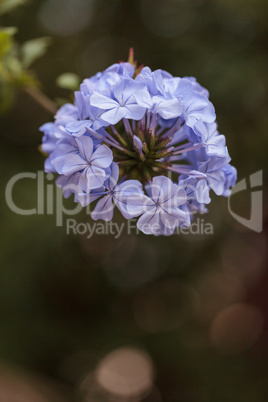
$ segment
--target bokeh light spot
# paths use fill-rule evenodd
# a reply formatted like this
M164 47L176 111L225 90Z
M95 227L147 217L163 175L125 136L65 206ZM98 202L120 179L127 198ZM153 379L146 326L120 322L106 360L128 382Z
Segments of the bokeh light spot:
M97 382L104 390L113 395L116 395L120 397L128 398L141 396L150 391L153 385L153 365L149 356L144 352L138 349L127 347L115 350L102 359L97 367L96 376Z
M221 352L228 354L238 354L252 347L258 340L262 332L264 324L264 318L262 313L254 306L244 303L236 303L220 311L212 323L210 329L210 337L212 345Z
M43 26L47 29L52 33L56 35L63 36L70 36L79 32L83 29L88 26L92 19L93 15L94 0L49 0L44 3L40 9L39 14L39 19Z
M202 322L210 322L218 312L218 311L232 303L241 301L246 293L245 288L240 278L233 275L222 272L214 272L212 271L202 275L197 281L195 288L199 295L201 305L198 317L198 320Z

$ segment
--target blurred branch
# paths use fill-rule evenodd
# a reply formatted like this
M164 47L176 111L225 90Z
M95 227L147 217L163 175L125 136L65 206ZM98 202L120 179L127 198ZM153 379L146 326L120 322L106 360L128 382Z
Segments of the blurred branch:
M56 104L41 91L35 88L31 87L27 87L23 89L25 90L24 91L30 96L41 106L46 110L52 114L55 115L58 109Z
M0 112L6 111L11 107L14 100L15 94L18 90L23 90L29 94L34 100L46 110L54 115L57 110L56 104L45 95L39 88L41 84L32 72L28 68L35 60L44 55L48 47L51 42L50 38L46 37L37 38L29 40L20 46L14 39L14 36L17 31L14 27L0 28ZM5 0L4 5L17 4L17 1L11 1Z

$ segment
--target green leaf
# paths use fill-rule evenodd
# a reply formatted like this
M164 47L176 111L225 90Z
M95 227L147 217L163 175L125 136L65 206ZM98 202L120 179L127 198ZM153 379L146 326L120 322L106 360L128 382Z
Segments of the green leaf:
M27 1L25 0L0 0L0 15L10 11L14 8L25 3Z
M21 46L22 60L23 65L26 69L27 68L38 58L44 55L47 49L51 42L51 39L48 37L43 37L41 38L34 39L26 42Z
M77 75L73 73L64 73L57 77L56 83L59 87L70 90L74 91L78 89L79 89L79 85L81 81L80 77Z
M22 70L21 62L20 61L17 57L9 56L6 60L4 65L7 70L12 76L14 79L21 74Z
M0 28L0 32L3 32L9 35L10 36L12 36L17 33L18 29L19 28L15 27L11 26L12 27L2 27Z
M6 112L10 109L14 102L15 96L15 91L13 87L4 83L0 81L0 85L1 89L0 94L0 114L2 114Z
M4 57L11 49L13 45L13 36L17 31L18 30L14 27L9 27L7 28L1 28L0 31L0 59Z

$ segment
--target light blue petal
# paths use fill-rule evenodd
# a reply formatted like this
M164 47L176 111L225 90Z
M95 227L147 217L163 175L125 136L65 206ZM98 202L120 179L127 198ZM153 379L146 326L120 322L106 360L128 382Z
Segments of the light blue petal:
M119 104L119 105L124 106L129 97L131 97L133 94L133 87L132 83L134 83L135 82L131 79L125 78L116 84L113 90L113 93L115 98Z
M126 113L124 117L128 119L139 120L143 117L146 111L146 109L145 108L138 105L131 104L127 104L126 107Z
M129 195L127 199L127 211L130 215L131 217L135 217L140 215L150 210L155 208L155 203L150 198L145 195L141 194L134 193Z
M62 172L58 172L63 174L65 175L69 175L85 168L88 166L84 159L79 155L74 153L73 153L66 155L64 159L64 164L62 167ZM59 164L58 164L61 160L61 158L56 158L54 163L55 167L59 167Z
M111 195L107 195L99 200L95 207L95 208L91 215L92 219L95 220L101 219L105 221L111 221L111 220L113 216L113 207L112 197Z
M174 208L167 210L163 209L163 207L161 207L160 212L161 219L164 225L165 226L170 229L174 229L174 228L182 225L186 220L186 213L182 210L178 208Z
M141 183L137 180L126 180L118 185L116 188L117 193L130 195L128 194L136 193L143 194L143 188Z
M105 110L109 110L118 107L118 102L115 100L109 97L97 92L95 92L91 95L90 99L90 103L91 105L99 108Z
M114 108L106 112L105 112L101 115L101 119L111 124L117 124L122 118L126 116L127 110L125 107L120 107L117 105L118 106Z
M223 170L220 170L209 173L207 173L207 180L211 189L218 195L222 195L224 191L225 177L224 171Z
M139 230L146 234L151 234L158 235L161 228L160 216L160 212L155 208L143 214L139 219L137 223L137 226Z
M169 210L179 206L186 203L187 199L187 195L184 189L174 183L173 184L173 188L167 193L165 193L165 195L161 201L161 207L169 211Z
M206 204L210 203L211 200L209 196L209 190L210 190L206 180L205 179L199 181L196 186L196 193L197 201L200 203L204 203Z
M91 159L93 151L93 141L90 137L86 136L82 136L81 138L76 138L76 142L78 147L79 152L83 159L89 163Z
M169 194L171 194L173 187L173 183L170 179L165 176L157 176L153 178L151 185L151 190L152 198L155 202L159 202L160 203L164 201L168 195Z
M81 187L84 192L88 192L93 189L98 189L96 188L102 187L105 180L105 172L103 169L93 166L88 166L81 174L79 182L80 187Z
M89 120L75 120L70 122L65 125L66 129L66 130L74 135L79 135L79 136L86 132L86 128L92 126L92 122Z
M136 91L133 95L137 103L137 104L147 109L149 109L152 107L153 103L151 96L147 90L148 89L144 89Z
M135 180L128 180L124 182L123 182L117 186L113 194L115 204L122 214L126 219L130 219L132 217L129 213L127 209L127 203L131 194L143 194L142 184L139 181Z
M131 102L132 103L136 102L135 97L132 95L139 91L145 91L145 88L143 84L137 82L132 79L127 78L123 78L120 82L116 84L114 89L113 90L114 96L117 100L118 102L121 106L126 104L127 103ZM144 98L147 95L143 94Z
M95 189L100 187L103 186L104 182L106 178L106 175L104 170L96 166L92 166L94 165L90 166L85 170L88 172L86 172L88 183L88 189Z
M170 119L178 117L182 115L182 111L183 111L181 103L178 99L175 98L171 99L166 99L158 96L154 96L156 97L153 97L154 107L153 109L155 113L158 113L162 118L166 119Z
M82 190L81 189L78 184L79 182L80 175L79 173L75 173L69 176L60 175L56 180L56 185L63 190L63 194L64 198L69 198L72 193L76 193Z
M111 171L110 176L106 182L105 183L106 187L110 190L113 190L116 185L118 181L119 175L119 166L116 164L118 163L113 162L111 166Z
M80 192L76 194L76 198L77 202L81 202L79 203L84 207L88 205L93 202L100 197L105 194L104 188L102 186L102 188L94 190L89 193L84 192Z
M113 160L113 154L110 148L109 148L105 145L100 145L92 155L91 159L90 161L91 165L103 168L108 168L111 164Z

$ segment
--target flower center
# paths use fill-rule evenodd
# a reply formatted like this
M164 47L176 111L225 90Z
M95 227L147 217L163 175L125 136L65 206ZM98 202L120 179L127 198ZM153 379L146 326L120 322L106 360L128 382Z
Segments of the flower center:
M110 127L110 131L120 144L120 148L113 147L114 161L119 164L120 167L124 176L126 175L128 178L140 180L143 184L151 180L154 176L167 174L167 166L171 165L167 158L173 153L165 147L170 143L170 138L155 137L150 129L135 127L135 122L130 128L125 121L123 124L119 124L112 130ZM135 143L134 136L136 140Z

